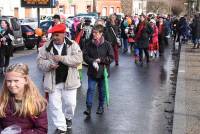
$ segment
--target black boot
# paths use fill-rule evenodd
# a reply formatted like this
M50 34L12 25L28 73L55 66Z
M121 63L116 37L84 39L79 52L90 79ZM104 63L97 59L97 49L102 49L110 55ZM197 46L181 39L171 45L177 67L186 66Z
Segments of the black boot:
M72 129L72 119L68 119L66 118L67 131L69 130L67 129Z
M97 114L101 114L101 116L104 112L104 108L101 106L100 105L97 109L96 115Z
M87 107L87 108L84 112L85 115L90 116L91 114L91 107Z
M59 129L56 129L55 133L53 134L67 134L67 132Z

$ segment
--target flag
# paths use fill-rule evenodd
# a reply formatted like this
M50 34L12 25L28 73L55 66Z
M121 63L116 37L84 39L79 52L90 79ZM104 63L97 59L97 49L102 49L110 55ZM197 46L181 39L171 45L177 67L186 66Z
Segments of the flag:
M109 91L109 87L108 74L107 69L108 68L104 67L104 89L105 101L108 107L110 99L110 96Z

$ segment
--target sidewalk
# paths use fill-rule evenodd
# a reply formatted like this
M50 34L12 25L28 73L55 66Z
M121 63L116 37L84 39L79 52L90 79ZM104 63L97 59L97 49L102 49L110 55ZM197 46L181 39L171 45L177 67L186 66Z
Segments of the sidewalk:
M173 134L200 134L200 49L192 49L193 44L189 44L185 45L182 45L180 56L179 66L177 80L176 92L175 101L174 115L173 126Z

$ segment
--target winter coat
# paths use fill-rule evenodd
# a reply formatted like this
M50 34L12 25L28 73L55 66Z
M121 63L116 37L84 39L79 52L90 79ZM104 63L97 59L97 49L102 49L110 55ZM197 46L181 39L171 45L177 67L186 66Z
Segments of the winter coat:
M4 44L4 45L0 47L1 50L2 48L5 55L10 57L10 56L12 53L12 46L13 48L12 43L13 38L14 40L14 35L12 31L13 30L7 29L6 31L1 34L3 38L4 36L6 39L6 44Z
M192 33L193 37L199 39L200 37L200 17L198 17L194 19L191 25Z
M108 23L105 28L104 36L105 40L109 41L109 43L110 41L112 46L117 45L118 42L117 41L118 36L119 32L119 26L115 25L110 25L112 24ZM114 34L113 32L114 30Z
M62 56L62 60L61 62L69 67L68 69L68 73L67 78L65 82L65 89L68 90L75 89L81 86L80 80L79 73L77 69L78 65L79 65L82 63L83 59L82 52L78 44L74 41L72 41L67 38L66 37L65 41L67 45L67 55ZM53 92L55 88L56 83L55 78L55 70L51 70L49 66L53 63L52 62L50 58L53 54L53 47L50 48L49 46L54 44L53 43L51 40L51 42L47 42L44 46L39 49L39 53L37 58L37 62L38 66L44 73L44 84L43 82L44 90L47 92ZM50 50L47 49L51 48L50 49Z
M125 21L124 19L121 23L121 27L120 25L121 31L121 38L126 39L128 39L126 32L125 34L125 29L129 26L124 25Z
M109 74L109 67L114 58L114 54L113 49L111 45L108 41L105 40L103 43L98 46L95 45L92 41L88 42L87 47L84 52L84 60L88 65L88 73L87 71L88 76L89 76L95 79L98 78L103 78L103 74L104 66L106 66ZM100 58L101 62L99 64L99 68L98 72L93 66L93 62L98 58Z
M153 28L153 33L151 39L152 39L152 43L157 43L158 41L158 27L155 25Z
M143 29L142 29L140 33L139 32L140 30L140 25L143 23L139 23L138 27L136 31L136 39L137 47L140 48L148 48L150 37L152 36L153 32L153 30L149 23L145 22L144 22L145 24L143 25L145 25ZM138 35L139 33L140 35Z
M0 134L3 129L12 125L16 125L20 127L21 127L21 133L19 134L47 134L47 114L46 110L42 112L36 117L20 117L16 115L13 115L14 111L14 102L13 102L10 100L6 109L6 117L2 118L0 118Z

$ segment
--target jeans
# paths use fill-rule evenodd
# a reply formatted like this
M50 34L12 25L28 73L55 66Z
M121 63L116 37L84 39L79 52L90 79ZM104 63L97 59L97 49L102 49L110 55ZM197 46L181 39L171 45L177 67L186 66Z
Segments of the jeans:
M88 87L87 94L86 103L87 107L92 107L93 97L94 96L96 87L98 88L98 92L99 96L98 95L99 102L99 106L102 107L103 107L104 103L104 80L102 79L94 79L89 76L88 77Z
M123 42L124 50L126 50L127 52L128 48L128 39L124 39L123 37Z

